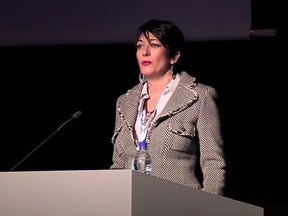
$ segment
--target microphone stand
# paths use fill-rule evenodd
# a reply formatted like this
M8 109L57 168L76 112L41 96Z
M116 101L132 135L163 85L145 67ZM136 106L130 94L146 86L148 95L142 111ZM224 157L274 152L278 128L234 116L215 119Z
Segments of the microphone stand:
M41 143L32 151L28 154L20 161L11 169L10 170L9 172L13 171L22 163L31 155L42 146L52 137L59 131L61 130L61 128L71 121L76 119L80 117L82 113L80 112L82 111L78 111L73 114L72 118L69 119L65 122L55 131L49 136Z

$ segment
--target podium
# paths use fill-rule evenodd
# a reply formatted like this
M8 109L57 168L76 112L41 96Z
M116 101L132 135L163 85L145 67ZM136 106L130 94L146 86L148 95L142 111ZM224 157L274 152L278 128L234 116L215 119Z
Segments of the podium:
M167 181L131 170L82 170L80 171L48 171L0 172L0 215L3 216L145 216L149 215L154 216L264 216L264 208L221 196L214 195Z

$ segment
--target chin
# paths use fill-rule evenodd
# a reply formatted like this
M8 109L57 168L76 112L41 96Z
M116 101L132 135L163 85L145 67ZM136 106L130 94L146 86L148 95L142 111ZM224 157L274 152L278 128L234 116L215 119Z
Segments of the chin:
M141 74L146 77L148 77L154 74L154 72L145 70L141 70Z

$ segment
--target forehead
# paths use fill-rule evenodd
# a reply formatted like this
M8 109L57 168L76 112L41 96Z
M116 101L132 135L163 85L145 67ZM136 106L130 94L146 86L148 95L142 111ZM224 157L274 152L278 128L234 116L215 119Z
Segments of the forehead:
M152 33L148 32L147 32L147 34L142 33L139 37L138 40L139 41L148 40L146 39L151 40L158 40Z

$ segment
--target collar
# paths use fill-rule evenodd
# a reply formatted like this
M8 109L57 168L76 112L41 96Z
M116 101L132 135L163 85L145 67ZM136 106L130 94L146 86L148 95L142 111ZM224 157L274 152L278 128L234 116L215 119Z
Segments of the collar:
M170 92L172 93L176 88L181 76L177 73L178 74L173 75L172 79L170 81L167 85L163 93L164 97L166 95ZM145 100L149 98L148 89L148 85L146 81L143 86L140 98L140 100L138 112L142 112L144 108Z

